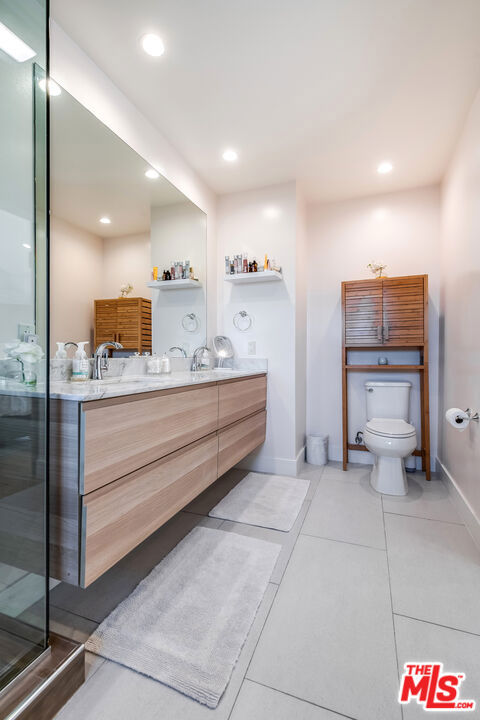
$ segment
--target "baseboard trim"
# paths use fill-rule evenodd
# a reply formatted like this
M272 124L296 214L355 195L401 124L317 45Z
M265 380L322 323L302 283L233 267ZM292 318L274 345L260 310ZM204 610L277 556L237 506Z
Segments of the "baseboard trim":
M248 456L238 463L237 468L257 472L290 476L296 476L300 470L303 464L305 455L305 446L299 452L295 458L285 458L260 455L257 456L253 455Z
M437 456L436 460L438 472L442 481L446 486L450 496L460 516L464 522L475 543L480 551L480 521L473 509L455 480Z

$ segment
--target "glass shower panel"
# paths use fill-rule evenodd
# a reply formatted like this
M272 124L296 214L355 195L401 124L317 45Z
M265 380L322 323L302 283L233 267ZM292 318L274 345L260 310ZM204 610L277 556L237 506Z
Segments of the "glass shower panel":
M47 160L47 99L44 82L47 53L47 15L46 0L0 0L0 331L0 689L46 649L48 640L47 451L48 395L48 311Z

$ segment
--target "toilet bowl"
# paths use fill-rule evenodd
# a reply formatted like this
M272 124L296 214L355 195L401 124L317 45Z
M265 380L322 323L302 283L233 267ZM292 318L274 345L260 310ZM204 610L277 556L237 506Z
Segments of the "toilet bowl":
M391 495L407 495L408 487L403 459L414 451L417 443L415 427L408 422L411 382L378 382L370 381L365 383L367 419L363 432L365 446L374 456L374 464L370 480L372 487L380 493Z
M408 488L403 459L411 454L416 447L416 432L415 427L401 419L379 418L374 418L367 422L364 431L364 443L368 450L373 453L375 457L373 469L371 473L370 481L373 488L380 493L392 495L407 495Z

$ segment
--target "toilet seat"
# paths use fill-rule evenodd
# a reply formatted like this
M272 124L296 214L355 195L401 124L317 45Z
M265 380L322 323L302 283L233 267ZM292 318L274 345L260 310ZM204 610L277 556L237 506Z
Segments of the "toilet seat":
M366 423L366 429L372 434L380 437L399 438L409 438L415 436L416 431L414 426L401 419L379 418L373 418Z

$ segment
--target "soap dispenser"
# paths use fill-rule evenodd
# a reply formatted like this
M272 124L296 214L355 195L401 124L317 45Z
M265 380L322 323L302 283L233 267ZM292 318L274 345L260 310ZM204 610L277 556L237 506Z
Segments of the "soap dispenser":
M73 359L72 372L71 381L84 382L89 379L90 367L88 358L84 348L88 344L88 341L83 341L78 343L78 348Z
M57 349L55 357L57 359L66 359L67 357L67 352L65 348L65 342L57 342L56 344L58 349Z

